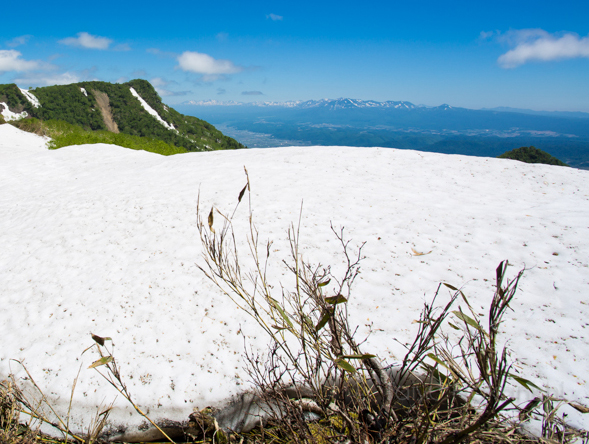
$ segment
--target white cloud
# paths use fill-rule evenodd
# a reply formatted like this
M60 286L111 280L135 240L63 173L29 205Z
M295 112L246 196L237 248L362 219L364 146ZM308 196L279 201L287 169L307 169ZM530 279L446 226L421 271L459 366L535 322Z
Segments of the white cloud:
M283 16L278 15L271 13L267 15L266 14L266 18L275 21L281 21L283 20Z
M32 75L28 75L22 78L13 79L15 83L28 86L40 86L63 85L74 83L77 83L83 80L89 80L87 79L82 79L78 74L69 72L58 74L49 74L41 73Z
M178 54L173 52L169 52L163 51L157 48L150 48L146 49L146 52L164 58L177 58Z
M160 96L167 96L172 95L170 91L165 88L171 83L160 77L156 77L151 79L150 82L154 87Z
M115 51L130 51L131 49L130 45L129 45L125 43L117 45L112 49Z
M576 34L572 33L558 34L552 34L540 29L523 29L525 30L511 31L503 35L500 39L515 47L499 57L498 62L500 66L507 69L516 67L531 61L551 61L575 58L589 58L589 36L581 38Z
M234 64L230 60L215 59L207 54L188 51L184 51L177 59L179 63L179 68L185 71L203 75L203 81L213 81L227 74L232 74L240 72L244 69L243 68Z
M150 83L155 87L164 87L171 83L161 77L151 78Z
M11 47L15 47L26 44L31 37L32 39L32 35L22 35L24 36L19 36L14 38L6 43L7 46Z
M22 54L18 51L14 50L0 50L0 72L17 71L28 71L38 69L40 68L40 63L36 61L28 61L21 58Z
M169 81L161 77L151 78L150 82L154 87L160 96L164 97L177 96L184 96L190 93L190 91L172 91L166 88L173 84L178 84L174 81Z
M110 45L113 41L105 37L93 36L86 32L79 32L77 37L70 37L59 41L59 43L70 46L80 47L89 49L93 49L106 50Z
M488 31L490 32L482 31L481 30L479 37L480 40L487 40L491 38L495 35L494 31Z

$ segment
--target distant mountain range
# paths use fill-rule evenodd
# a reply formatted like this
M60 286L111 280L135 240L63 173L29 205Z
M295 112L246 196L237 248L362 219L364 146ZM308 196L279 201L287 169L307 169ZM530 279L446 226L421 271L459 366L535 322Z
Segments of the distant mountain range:
M5 120L36 118L43 121L52 120L64 121L88 131L104 130L114 133L123 133L133 136L150 137L190 151L242 148L244 146L233 139L224 135L209 123L194 117L181 114L172 108L165 105L151 84L144 80L137 79L121 84L115 84L97 81L37 88L28 90L22 89L14 84L0 85L0 113Z
M392 101L380 102L341 98L305 101L240 103L236 102L202 101L186 102L176 107L186 114L196 115L213 123L227 133L250 147L265 147L291 145L319 145L376 146L491 157L495 157L507 151L524 146L534 146L577 168L589 168L589 113L545 112L507 108L476 110L452 106L445 104L434 107L419 106L407 101Z
M414 109L418 108L434 110L444 110L456 108L446 104L435 106L416 105L407 101L386 101L382 102L370 100L366 101L364 100L345 98L337 99L325 99L317 100L277 102L271 101L244 102L211 100L189 101L184 102L180 105L206 106L231 106L254 107L277 107L307 109L312 108L323 108L332 110L343 109L379 108L382 109ZM582 118L589 119L589 113L585 112L553 111L543 111L506 107L497 107L493 108L481 108L482 111L504 112L567 118Z
M204 101L187 101L182 103L182 105L204 106L227 106L258 107L277 107L307 109L316 108L322 108L331 110L346 109L374 108L389 109L413 109L421 107L410 102L402 101L387 101L383 102L373 101L366 101L357 99L343 98L337 99L328 99L301 101L274 102L270 101L244 102L208 100ZM445 104L435 108L452 108Z

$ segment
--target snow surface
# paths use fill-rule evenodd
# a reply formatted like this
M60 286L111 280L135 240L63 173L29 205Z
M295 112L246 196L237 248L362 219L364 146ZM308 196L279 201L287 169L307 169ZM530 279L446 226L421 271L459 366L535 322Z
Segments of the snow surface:
M0 114L4 117L5 121L17 120L28 116L28 112L24 111L20 113L15 113L11 111L10 110L7 103L1 102L0 101L0 106L2 109L2 111L0 111Z
M48 151L46 144L50 139L47 137L41 137L35 134L22 131L9 124L4 124L0 126L0 157L3 168L10 168L10 162L14 159L23 157L27 158L41 154ZM5 221L5 216L1 219Z
M139 100L142 106L147 112L153 116L163 125L170 130L178 131L173 127L173 126L162 119L159 115L143 98L141 98L139 94L131 86L130 90L133 95Z
M88 97L87 91L84 89L86 88L80 87L81 92L87 97Z
M254 215L262 239L274 239L269 275L279 299L280 284L290 284L280 261L288 258L286 229L298 220L302 200L301 247L306 259L341 269L344 260L330 226L343 227L354 246L366 241L362 269L349 304L352 325L358 325L361 338L372 330L364 351L377 354L389 363L398 362L405 352L399 343L412 341L422 304L432 298L440 281L462 287L474 308L485 314L492 296L495 268L504 259L511 260L510 277L526 267L516 299L502 326L519 374L554 394L588 405L589 249L589 172L570 168L526 164L510 160L447 155L383 148L309 147L186 153L168 157L101 144L45 150L45 140L3 124L0 128L0 322L0 380L12 371L19 379L26 375L14 358L23 362L59 412L66 416L72 383L81 367L74 397L73 430L85 430L97 405L110 403L117 395L88 365L98 357L93 352L80 353L92 344L90 333L112 337L121 371L136 403L155 419L185 420L194 407L213 406L248 387L243 358L244 333L248 347L263 349L267 341L253 320L222 296L194 265L202 262L195 217L199 189L202 206L230 213L245 182L243 167L247 167L251 180ZM119 395L110 421L139 426L143 421ZM514 386L508 391L522 402L535 396ZM238 209L237 229L245 233L245 207ZM581 415L574 421L588 429L589 419Z
M35 108L39 108L41 105L39 101L32 93L27 90L20 88L19 87L20 90L27 99Z

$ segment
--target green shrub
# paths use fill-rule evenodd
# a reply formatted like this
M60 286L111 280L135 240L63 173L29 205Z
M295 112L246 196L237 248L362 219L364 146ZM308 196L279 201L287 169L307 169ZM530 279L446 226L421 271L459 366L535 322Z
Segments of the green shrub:
M521 161L527 163L536 163L563 166L568 166L567 164L552 156L548 153L532 146L528 147L521 147L507 152L497 157Z
M147 137L139 137L121 133L117 134L106 131L95 131L91 132L85 131L79 132L72 132L64 134L53 139L48 145L50 149L57 149L65 146L100 143L117 145L123 147L138 150L142 150L164 155L169 155L189 152L184 148L178 147L166 143L160 140Z

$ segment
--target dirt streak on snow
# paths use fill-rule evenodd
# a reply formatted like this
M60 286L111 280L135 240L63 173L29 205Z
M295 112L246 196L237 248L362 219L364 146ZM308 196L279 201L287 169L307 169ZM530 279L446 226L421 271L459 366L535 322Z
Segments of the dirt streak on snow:
M276 262L268 272L279 298L280 284L290 282L279 260L287 258L286 229L298 219L302 200L301 249L308 260L332 265L336 271L343 266L339 245L328 226L343 227L355 246L366 240L365 259L349 305L352 325L359 325L359 336L372 332L365 349L392 363L403 357L402 343L412 340L422 303L431 299L440 281L462 287L474 308L484 314L492 297L494 271L501 260L511 260L510 275L527 268L514 303L502 327L520 374L557 395L589 405L588 373L589 266L589 171L497 159L456 156L383 148L307 147L189 153L169 157L107 145L84 145L48 151L40 139L3 124L0 128L0 307L0 322L3 344L0 350L0 379L12 371L20 378L24 373L12 359L22 360L61 413L67 412L71 385L81 364L82 368L74 398L73 430L85 429L95 405L112 400L116 394L88 366L97 356L81 352L91 344L90 333L114 338L115 354L135 401L154 418L185 419L193 408L219 404L225 398L246 388L240 329L254 348L264 348L266 340L255 323L216 290L197 269L201 252L194 220L199 189L203 207L231 211L245 182L243 167L247 167L251 179L254 214L262 238L275 240L271 253ZM118 397L111 421L138 425L143 421ZM239 209L237 229L245 233L245 208ZM515 387L509 390L521 401L534 396ZM417 257L412 250L431 253Z

